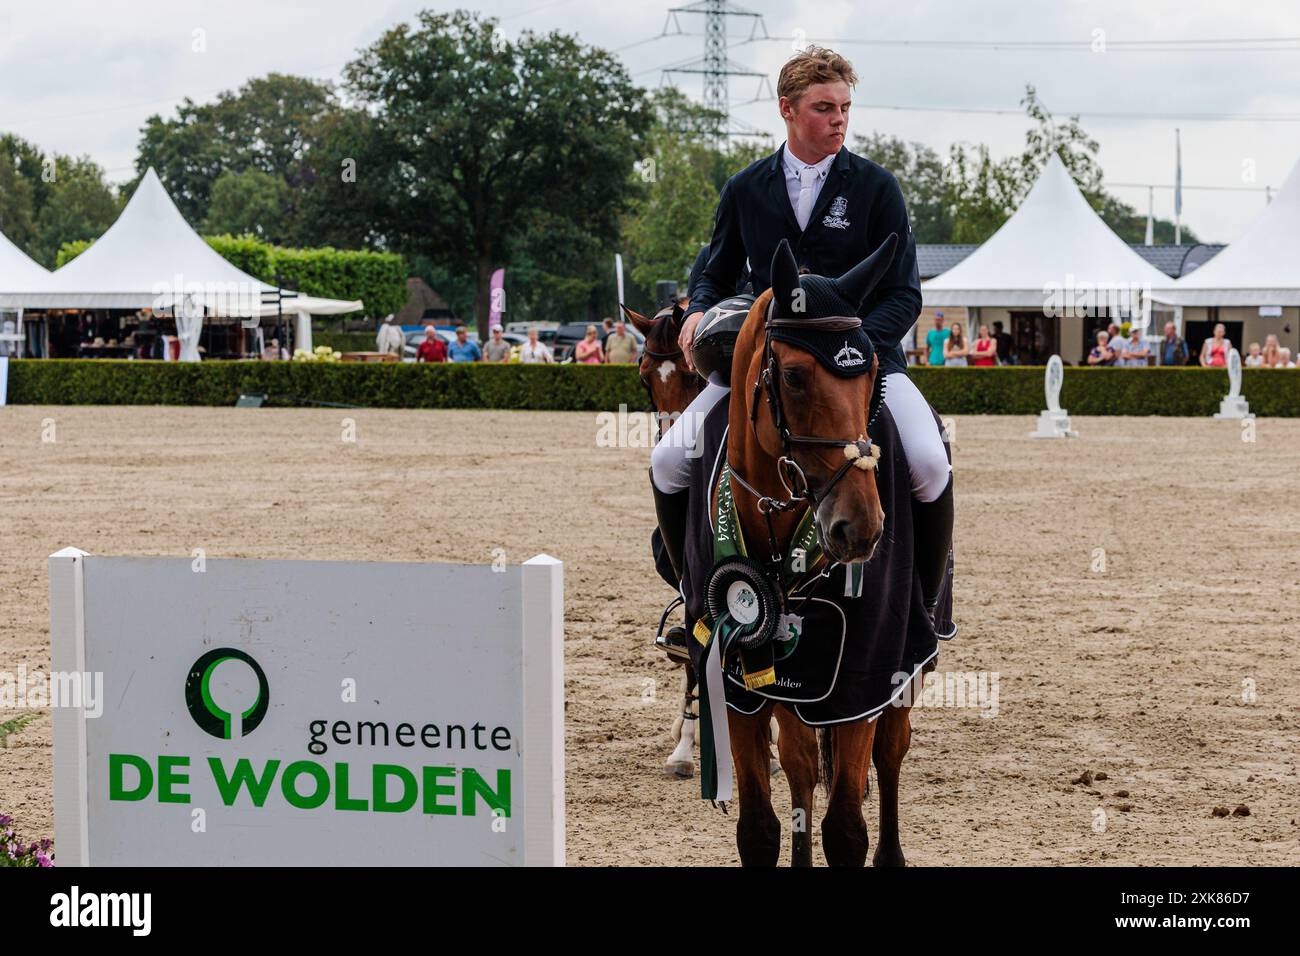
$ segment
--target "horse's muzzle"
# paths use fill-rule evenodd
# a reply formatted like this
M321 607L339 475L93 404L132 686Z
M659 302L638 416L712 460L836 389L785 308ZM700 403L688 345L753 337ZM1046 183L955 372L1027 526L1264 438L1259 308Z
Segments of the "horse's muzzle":
M884 514L880 512L877 520L865 522L851 520L847 518L833 518L828 525L824 525L823 548L832 560L841 563L866 562L872 557L883 533Z

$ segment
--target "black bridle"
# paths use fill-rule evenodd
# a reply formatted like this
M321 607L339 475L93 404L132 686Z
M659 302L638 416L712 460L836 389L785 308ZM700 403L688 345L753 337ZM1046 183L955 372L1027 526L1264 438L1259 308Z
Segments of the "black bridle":
M651 349L649 336L647 334L642 352L643 356L655 360L672 360L684 355L684 351L679 347L672 351L660 352ZM643 376L640 381L648 395L652 411L656 421L660 421L660 411L655 400L653 389L648 381ZM657 323L672 316L674 311L672 306L667 306L656 313L650 322Z
M769 300L764 324L764 347L762 368L754 384L750 412L751 425L756 441L760 390L764 397L782 446L782 453L777 462L777 475L786 493L786 500L780 500L759 491L743 478L731 462L731 474L757 499L759 511L765 518L773 561L778 564L782 561L773 524L772 512L787 512L802 502L815 509L854 465L857 458L874 456L871 438L849 439L799 435L791 432L784 410L780 387L780 365L773 347L772 328L789 327L820 331L850 331L861 327L861 318L854 316L784 319L774 317L775 300ZM812 489L806 475L793 456L794 446L830 447L843 449L856 448L857 455L847 458L820 489ZM883 398L882 378L877 371L868 418L869 427Z

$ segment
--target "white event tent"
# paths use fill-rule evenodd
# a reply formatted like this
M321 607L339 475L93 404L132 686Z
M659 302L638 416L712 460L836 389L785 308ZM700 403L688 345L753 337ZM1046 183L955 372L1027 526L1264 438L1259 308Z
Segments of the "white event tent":
M947 305L1042 308L1051 289L1061 287L1067 296L1072 290L1093 289L1099 292L1166 289L1173 280L1148 263L1113 232L1090 206L1059 157L1054 153L1020 207L995 234L953 268L921 284L925 305Z
M1178 306L1276 306L1289 307L1300 306L1300 164L1298 160L1274 197L1243 234L1206 263L1183 276L1154 297L1159 301Z
M210 247L185 220L165 190L153 168L148 170L117 221L95 243L58 271L31 277L17 286L8 282L0 282L0 305L32 309L136 309L171 310L175 316L182 360L198 360L198 341L203 316L248 317L276 315L278 307L296 319L296 346L311 350L310 315L315 314L341 314L362 308L362 302L315 298L282 291L239 270Z
M1036 361L1045 361L1053 352L1070 364L1082 362L1091 346L1091 328L1108 317L1122 323L1126 317L1143 320L1152 336L1150 309L1158 291L1169 287L1173 280L1137 254L1106 225L1077 187L1059 156L1053 154L1019 208L997 232L953 268L921 284L925 307L968 306L971 340L978 325L1000 320Z
M48 279L49 273L0 232L0 294L43 283ZM19 351L20 343L24 340L22 308L14 307L8 310L18 313L13 333L4 331L4 326L0 323L0 355Z

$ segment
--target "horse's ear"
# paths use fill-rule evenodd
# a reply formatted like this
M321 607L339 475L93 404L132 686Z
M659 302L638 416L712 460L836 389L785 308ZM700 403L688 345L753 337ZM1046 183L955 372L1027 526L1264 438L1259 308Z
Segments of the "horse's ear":
M770 268L770 282L776 304L776 315L790 317L794 315L793 303L796 291L800 289L799 272L797 263L787 240L783 238L774 253Z
M874 288L893 261L895 251L898 241L898 233L891 233L872 254L837 279L836 285L841 295L848 301L859 306Z
M628 321L643 335L648 335L652 325L652 321L639 313L620 303L620 308Z
M669 321L670 328L676 330L680 330L684 317L684 310L679 301L674 299L671 315Z

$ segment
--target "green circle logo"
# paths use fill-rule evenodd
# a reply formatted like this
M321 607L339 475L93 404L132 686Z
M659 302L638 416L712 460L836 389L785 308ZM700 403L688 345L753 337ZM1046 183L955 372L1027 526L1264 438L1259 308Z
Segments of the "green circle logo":
M269 702L269 687L264 671L252 657L241 650L230 648L218 648L204 654L190 667L185 684L185 697L187 709L197 725L208 734L223 739L232 739L235 725L235 714L226 711L214 700L211 690L212 674L220 664L229 661L240 661L249 666L257 677L258 689L254 703L239 715L239 736L246 736L256 729L265 716Z

